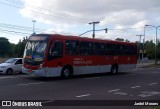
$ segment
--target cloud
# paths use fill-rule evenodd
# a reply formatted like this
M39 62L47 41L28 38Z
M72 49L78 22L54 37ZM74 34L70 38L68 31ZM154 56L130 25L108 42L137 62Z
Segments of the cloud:
M31 18L36 20L42 22L49 24L60 25L62 30L66 30L68 32L69 28L73 28L72 25L77 25L86 24L91 21L101 21L100 26L104 26L107 25L107 27L120 28L132 27L135 28L142 27L146 24L149 24L156 25L160 24L160 20L159 13L160 9L159 4L160 6L160 1L158 0L141 0L143 1L135 0L83 0L23 0L24 2L24 8L20 10L20 13L25 17ZM57 25L56 27L58 31L59 31L59 27ZM134 34L134 35L138 33L139 32L135 33ZM130 35L129 32L128 35ZM142 31L144 30L139 30Z

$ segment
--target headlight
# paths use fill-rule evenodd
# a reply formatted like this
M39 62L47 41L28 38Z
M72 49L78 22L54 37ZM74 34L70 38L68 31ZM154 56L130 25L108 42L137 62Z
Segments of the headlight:
M6 66L0 66L0 68L6 68Z

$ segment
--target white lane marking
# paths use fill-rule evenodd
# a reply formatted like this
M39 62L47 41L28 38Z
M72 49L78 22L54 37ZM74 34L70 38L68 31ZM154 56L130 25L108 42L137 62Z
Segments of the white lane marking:
M89 78L83 78L86 79L96 79L101 77L91 77Z
M150 83L152 84L148 84L151 85L157 85L157 83Z
M6 79L15 78L17 77L11 76L7 76L5 77L1 77L0 79Z
M82 97L90 96L92 94L87 94L83 95L75 96L79 98Z
M113 90L109 90L108 92L115 92L120 90L121 89L117 89Z
M144 97L149 97L153 95L141 94L137 96Z
M142 86L135 86L131 87L132 89L136 88L140 88Z
M127 93L123 92L116 92L113 94L124 95L129 95Z
M147 92L140 92L143 93L137 96L144 97L148 97L158 95L160 95L160 92L154 91L151 91Z
M18 84L18 86L22 86L33 85L37 85L45 82L39 82L37 83L32 83L22 84Z

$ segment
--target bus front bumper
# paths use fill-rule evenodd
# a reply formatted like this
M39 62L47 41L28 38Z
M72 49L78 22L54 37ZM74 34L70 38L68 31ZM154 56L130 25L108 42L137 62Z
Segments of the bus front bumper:
M43 68L36 70L27 69L24 67L22 67L22 72L26 74L37 76L39 76L46 77L45 68Z

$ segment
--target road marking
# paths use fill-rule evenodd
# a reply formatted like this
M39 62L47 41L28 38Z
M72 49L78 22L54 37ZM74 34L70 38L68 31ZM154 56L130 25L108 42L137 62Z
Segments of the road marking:
M92 94L87 94L83 95L75 96L79 98L82 97L90 96Z
M140 88L142 86L135 86L131 87L132 89L136 88Z
M157 83L150 83L152 84L148 84L151 85L157 85Z
M115 92L120 90L121 89L117 89L113 90L109 90L108 92Z
M155 91L152 91L148 92L140 92L143 93L137 96L144 97L148 97L158 95L160 95L160 92Z
M18 86L22 86L33 85L37 85L45 82L39 82L37 83L32 83L22 84L18 84Z
M7 76L5 77L1 77L0 79L6 79L15 78L17 77L11 76Z
M86 79L96 79L101 77L91 77L89 78L83 78Z
M127 93L123 92L117 92L113 94L124 95L129 95Z

